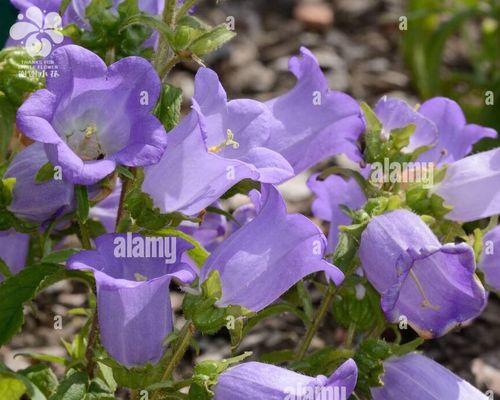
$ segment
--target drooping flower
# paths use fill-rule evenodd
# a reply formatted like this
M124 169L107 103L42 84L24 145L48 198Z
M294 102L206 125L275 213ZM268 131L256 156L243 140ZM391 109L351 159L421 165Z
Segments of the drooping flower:
M312 211L314 216L322 220L330 222L330 226L328 238L328 251L331 252L335 250L338 242L339 230L339 226L344 225L349 225L352 219L344 212L340 206L343 205L355 210L361 207L366 201L366 197L359 185L353 178L346 179L337 175L331 175L322 181L317 180L319 174L314 174L308 180L307 185L313 192L317 196L312 205Z
M215 201L236 183L246 178L268 183L279 183L293 176L293 170L286 160L279 154L266 148L272 131L272 116L264 105L256 101L241 99L227 102L226 94L214 72L205 68L198 70L195 81L195 93L192 112L179 123L169 134L169 146L159 163L146 169L142 189L152 197L156 206L165 212L179 211L189 215L194 215Z
M440 399L438 400L488 400L487 396L461 378L431 359L418 353L410 353L405 356L387 359L384 363L385 374L382 377L383 387L371 389L373 400L398 400L402 399L409 400Z
M484 274L486 283L495 290L500 291L500 225L487 232L483 239L483 248L478 267Z
M125 366L135 366L157 362L164 352L163 341L173 328L173 320L169 291L169 286L172 279L185 283L190 283L195 279L196 273L189 265L182 262L181 257L191 246L181 239L168 237L148 238L129 233L130 234L105 234L95 240L96 250L83 251L71 257L67 264L70 269L92 270L96 279L97 291L97 305L101 342L110 355Z
M438 131L436 125L417 111L409 106L405 101L395 98L385 96L377 102L374 110L383 127L382 134L387 140L392 130L403 128L411 124L415 126L415 130L413 134L410 138L410 143L404 150L410 153L423 146L429 146L438 141Z
M303 46L300 50L300 56L291 58L289 62L289 69L296 77L298 81L293 89L281 96L266 102L276 121L273 127L272 135L267 147L283 155L292 166L296 174L333 155L344 154L354 161L361 161L361 154L356 143L359 137L363 133L365 126L360 107L354 99L344 93L329 90L327 80L321 70L318 62L312 53Z
M438 142L433 148L425 152L419 156L418 161L427 162L433 162L438 166L446 163L450 163L461 159L470 153L474 144L485 137L493 138L497 136L497 132L493 129L474 124L467 124L464 114L460 107L457 103L450 99L442 97L435 97L423 103L418 110L419 114L431 121L437 126L438 132Z
M448 166L444 179L433 187L432 191L444 199L445 204L454 207L444 218L454 221L466 222L492 216L500 213L500 148L475 154L454 162Z
M219 376L218 381L214 388L214 400L252 400L256 399L275 400L291 399L295 400L308 399L347 399L353 392L357 382L358 370L354 361L350 359L340 365L337 369L329 378L322 375L315 377L306 376L277 366L258 362L247 362L233 367L224 372Z
M372 218L362 235L359 253L364 272L370 282L381 295L381 306L388 320L396 323L403 317L421 336L426 338L442 336L455 327L465 323L478 316L486 305L486 293L475 273L474 253L471 247L464 243L442 245L427 225L414 213L401 209Z
M52 179L40 183L36 181L36 176L41 167L47 163L48 159L42 144L38 143L34 143L17 154L12 161L5 173L4 178L15 178L16 180L13 191L13 199L9 207L10 211L20 218L41 223L70 211L74 208L74 185L64 180Z
M253 311L259 311L276 300L287 290L304 277L315 272L323 271L336 284L341 283L344 277L341 271L323 259L326 243L325 237L315 225L303 215L295 214L287 214L284 201L277 189L270 185L263 184L257 214L255 218L232 234L217 247L207 260L201 272L201 281L205 280L213 269L219 271L222 288L222 297L219 301L218 306L238 305Z
M113 172L117 165L136 166L151 165L159 160L166 146L166 133L160 121L151 114L160 92L160 80L150 63L139 57L127 57L108 67L96 54L79 46L69 45L57 49L52 55L59 72L59 77L48 77L46 88L38 91L31 95L18 110L17 123L20 130L31 139L45 144L45 149L52 164L61 167L64 178L75 184L89 185L95 183Z
M20 233L13 230L7 231L0 231L0 259L9 267L11 274L16 274L25 267L27 257L28 253L30 236L26 234ZM4 278L0 271L0 283Z

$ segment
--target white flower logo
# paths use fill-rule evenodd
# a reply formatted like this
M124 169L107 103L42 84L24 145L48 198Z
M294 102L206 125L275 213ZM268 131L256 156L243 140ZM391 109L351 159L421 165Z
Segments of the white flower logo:
M28 8L25 14L27 21L23 21L24 17L21 13L18 17L19 21L14 24L10 30L10 35L12 39L20 41L27 37L25 47L28 53L32 56L40 56L45 57L49 55L52 50L52 44L59 44L63 42L64 37L60 31L62 26L62 20L59 14L55 12L51 12L45 15L43 11L37 7L33 6Z

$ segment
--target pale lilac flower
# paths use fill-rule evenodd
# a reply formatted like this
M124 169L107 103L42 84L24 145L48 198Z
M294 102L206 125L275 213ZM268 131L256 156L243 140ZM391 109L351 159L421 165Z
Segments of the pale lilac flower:
M391 358L384 362L385 373L382 377L383 387L375 388L371 389L373 400L438 400L488 400L487 396L461 378L431 359L418 353L410 353L401 357Z
M331 175L322 181L317 180L319 174L313 174L307 182L308 187L312 190L316 197L312 205L312 211L315 217L325 221L330 222L330 226L328 238L328 251L333 252L338 244L339 230L339 226L344 225L349 225L353 220L344 212L340 206L343 205L353 210L360 208L366 201L366 196L354 178L346 178L336 175Z
M483 248L478 267L484 274L486 283L493 289L500 292L500 226L498 226L486 233L483 239Z
M97 309L101 342L110 355L122 364L129 367L158 362L164 351L163 341L173 329L173 319L169 291L170 281L174 279L184 284L192 282L196 276L196 272L187 264L181 261L182 254L192 246L179 238L162 238L173 240L176 245L171 247L174 257L168 264L165 257L160 257L159 251L155 257L137 253L135 257L133 248L140 249L141 243L146 243L145 238L137 234L105 234L95 240L96 250L82 251L69 259L67 264L70 269L90 270L94 272L97 288ZM117 251L120 242L130 246L131 251L123 255Z
M297 174L327 158L334 155L344 154L354 161L361 161L361 155L356 141L364 131L365 126L361 110L357 102L349 96L341 92L329 90L327 80L313 54L308 49L301 47L299 56L290 58L289 68L298 80L293 89L281 96L273 99L266 103L277 122L273 125L270 141L266 146L284 156Z
M329 378L322 375L315 377L306 376L277 366L258 362L249 362L234 366L221 374L216 385L213 390L215 394L214 400L276 400L293 399L297 400L304 399L316 400L325 399L347 399L353 392L357 382L358 370L354 361L350 359L340 365L337 369Z
M284 200L273 185L263 185L256 217L232 234L217 247L207 260L201 272L201 281L205 280L214 269L219 271L222 287L222 297L219 302L218 306L238 305L254 311L259 311L275 301L292 286L306 276L316 272L322 271L337 285L341 283L344 277L340 270L323 259L327 241L317 226L303 215L297 214L287 214Z
M394 323L400 322L400 318L404 319L423 337L428 338L442 336L452 329L473 319L481 313L486 304L486 293L475 273L474 253L471 247L464 243L442 245L427 225L415 213L401 209L375 217L371 220L362 234L359 254L366 277L381 295L381 306L388 320Z
M23 233L19 233L13 230L9 230L7 231L0 231L0 259L9 267L11 274L16 274L22 270L25 266L28 254L30 236ZM0 282L5 278L0 272Z
M475 154L454 162L449 165L444 179L433 187L432 192L443 198L445 204L454 207L449 213L445 215L446 219L463 222L472 221L500 214L500 147L492 150Z
M36 182L36 176L40 168L48 162L48 159L41 143L34 143L17 154L12 161L4 175L4 178L15 178L16 180L13 191L13 198L11 203L8 208L10 211L20 218L36 222L42 223L53 218L71 211L74 209L74 185L64 180L50 179L41 183Z
M226 94L214 72L205 68L198 70L195 81L195 95L193 101L193 111L186 117L169 134L169 146L159 163L146 169L142 190L152 196L156 206L165 212L179 211L189 215L194 215L215 201L234 185L243 179L248 178L267 183L279 183L293 176L293 170L286 160L278 153L266 148L272 131L272 116L263 104L252 100L239 100L227 101Z
M159 160L166 146L166 133L160 121L151 114L160 93L160 80L150 63L139 57L127 57L108 67L96 54L79 46L69 45L57 49L52 55L58 69L59 77L47 77L47 88L38 91L31 95L18 110L17 123L20 130L27 136L34 140L45 144L45 149L52 164L61 167L65 178L75 184L89 185L97 182L114 171L117 165L136 166L152 165Z

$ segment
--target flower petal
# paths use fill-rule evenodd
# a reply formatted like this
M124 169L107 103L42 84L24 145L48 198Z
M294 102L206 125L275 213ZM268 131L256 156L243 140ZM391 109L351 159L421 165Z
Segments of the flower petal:
M9 268L12 274L16 274L22 270L25 266L28 254L30 237L29 235L17 232L13 230L7 231L0 231L0 258ZM0 282L2 281L4 277L3 278L0 272Z
M486 283L495 290L500 291L500 258L498 254L500 250L500 226L497 226L486 234L483 239L483 249L479 264L479 269L484 272Z

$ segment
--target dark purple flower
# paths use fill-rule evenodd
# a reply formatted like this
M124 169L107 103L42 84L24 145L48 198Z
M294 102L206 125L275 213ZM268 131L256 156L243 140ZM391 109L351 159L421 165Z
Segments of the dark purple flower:
M258 362L248 362L232 367L220 375L214 390L215 395L214 400L252 400L256 399L267 400L294 400L309 399L313 400L328 399L347 399L353 392L357 382L358 370L354 361L350 359L340 365L337 369L329 378L322 375L315 377L306 376L277 366Z
M411 124L415 126L415 130L410 139L410 144L404 150L408 152L412 152L423 146L429 146L436 143L438 139L438 131L436 125L431 121L409 106L405 101L398 99L385 96L377 102L374 110L383 127L382 135L388 140L391 131L397 129L403 128Z
M419 114L431 121L437 126L438 132L438 142L433 148L425 152L419 156L418 161L427 162L433 162L438 165L449 163L459 160L471 152L473 145L483 138L488 137L492 138L497 136L497 132L493 129L484 127L474 124L467 124L464 114L460 107L457 103L450 99L442 97L435 97L423 103L418 110Z
M471 221L500 214L500 148L472 155L452 163L447 167L445 178L431 190L444 199L445 204L454 207L445 217L446 219L463 222Z
M182 262L181 257L191 246L181 239L168 237L148 238L135 234L106 234L95 239L97 250L83 251L68 259L68 268L75 269L92 270L96 279L97 291L97 307L101 340L103 345L110 355L125 366L135 366L157 362L164 352L163 341L173 328L172 313L169 292L169 286L172 279L185 283L190 283L196 278L196 272L189 265Z
M483 239L483 248L478 267L484 274L486 283L492 288L497 291L500 291L500 226L497 226L486 234Z
M360 107L354 99L343 93L329 90L327 80L313 54L303 46L300 51L300 56L291 58L289 62L289 69L296 77L298 81L293 89L281 96L266 102L276 120L273 126L271 138L266 146L284 156L292 166L296 174L331 156L344 153L354 161L361 161L361 155L356 142L365 129L365 125Z
M36 141L44 143L49 159L53 165L62 167L64 177L74 184L91 185L113 172L118 164L129 166L141 166L154 164L159 160L166 146L166 133L160 121L151 114L160 93L160 80L150 63L139 57L127 57L115 63L108 68L97 55L79 46L69 45L58 49L52 54L60 76L47 78L47 87L32 94L18 110L17 123L20 130L27 136Z
M195 83L195 94L193 102L193 111L176 127L169 134L169 146L159 163L146 169L143 190L153 198L155 205L165 212L179 211L189 215L194 215L215 201L236 183L246 178L268 183L279 183L293 176L293 170L286 160L278 153L266 148L272 131L272 117L264 104L251 100L235 100L227 102L226 94L214 72L203 67L197 73Z
M310 177L307 183L309 187L317 197L312 204L312 211L315 217L325 221L330 222L330 226L328 238L328 251L331 252L335 250L338 242L339 230L339 226L344 225L349 225L352 220L345 212L343 212L340 206L343 205L355 210L361 207L366 201L366 197L363 191L355 180L351 178L347 179L337 175L331 175L323 181L316 180L319 174L315 174Z
M322 270L337 285L341 283L344 277L341 271L323 259L326 243L325 237L315 225L303 215L295 214L287 214L284 201L275 187L263 184L260 201L255 218L232 234L218 246L207 260L201 272L201 281L205 280L212 270L219 270L222 287L222 297L219 302L219 306L238 305L254 311L259 311L276 300L291 287L305 276Z
M30 236L26 234L20 233L13 230L7 231L0 231L0 259L9 267L11 274L16 274L22 270L25 266L28 253ZM4 278L0 272L0 283Z
M362 235L359 253L363 269L369 281L381 295L381 306L388 320L394 323L404 318L421 336L426 338L442 336L455 327L465 323L478 316L486 305L486 293L475 273L474 253L471 247L464 243L442 245L427 225L416 214L402 209L374 217L368 225Z
M15 178L16 180L13 192L13 199L8 209L20 218L41 223L46 221L56 216L72 211L74 207L74 185L64 180L50 179L48 181L41 183L36 182L36 175L39 170L48 160L42 144L38 143L34 143L17 154L12 161L4 175L5 178Z
M438 400L488 400L487 396L461 378L431 359L418 353L410 353L404 356L396 358L390 358L384 362L385 373L382 377L383 387L377 388L372 388L371 392L373 400Z

